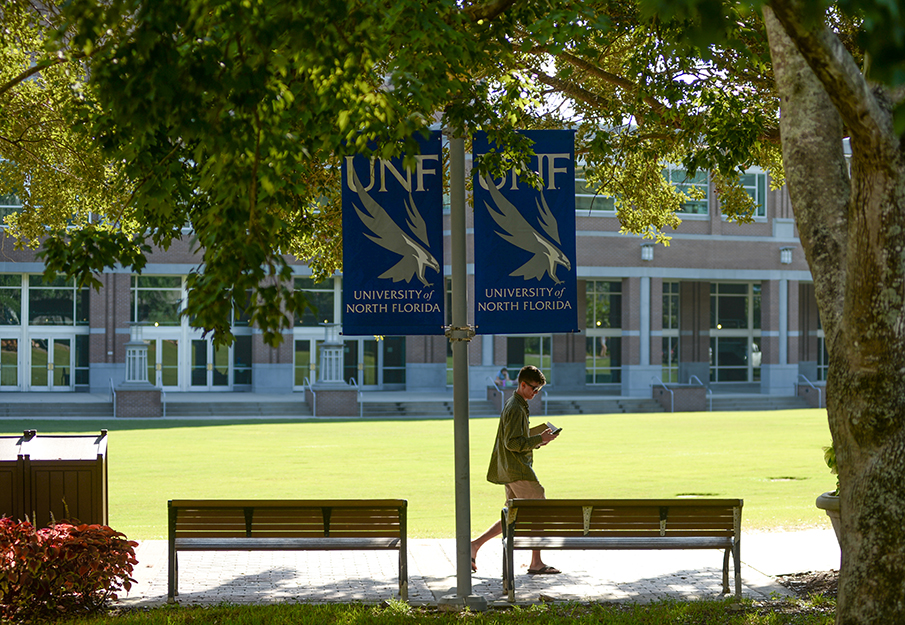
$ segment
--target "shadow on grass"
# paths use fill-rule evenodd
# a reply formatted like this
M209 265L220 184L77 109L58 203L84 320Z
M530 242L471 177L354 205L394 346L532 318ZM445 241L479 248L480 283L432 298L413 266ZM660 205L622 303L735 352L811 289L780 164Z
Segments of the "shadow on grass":
M229 418L207 417L177 418L6 418L0 419L0 435L16 435L30 429L42 434L95 433L102 429L112 432L118 431L216 427L244 425L261 425L313 423L362 423L404 422L453 421L450 416L425 417L411 416L413 417L333 417L329 418L255 417L235 417ZM468 417L472 419L499 418L494 415L477 415Z

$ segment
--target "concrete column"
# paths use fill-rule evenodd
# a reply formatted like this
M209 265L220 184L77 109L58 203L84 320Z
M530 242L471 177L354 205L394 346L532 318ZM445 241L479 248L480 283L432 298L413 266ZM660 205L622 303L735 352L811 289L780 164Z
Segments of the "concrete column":
M623 281L623 337L622 341L623 357L621 393L625 396L638 397L650 397L652 378L660 375L661 367L657 365L651 365L650 348L651 304L649 276L638 279L631 278Z
M784 279L776 281L763 281L762 286L762 333L761 346L763 358L761 369L761 393L771 395L794 395L795 391L794 385L797 377L798 366L788 364L788 281Z

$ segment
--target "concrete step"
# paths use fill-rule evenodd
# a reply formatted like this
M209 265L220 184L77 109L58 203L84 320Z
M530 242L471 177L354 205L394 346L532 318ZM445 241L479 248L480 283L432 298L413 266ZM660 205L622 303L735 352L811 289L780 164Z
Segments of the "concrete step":
M0 417L17 418L45 418L50 419L64 417L92 418L113 417L113 402L44 402L37 399L32 402L3 402L0 394Z
M173 417L303 417L312 417L311 407L303 401L267 402L190 402L166 401L166 417Z
M764 395L742 396L730 396L722 397L717 394L712 396L712 411L754 411L800 409L811 408L806 399L795 396L776 396Z
M547 415L585 414L609 414L632 413L646 413L663 412L663 409L656 400L643 398L601 398L597 399L548 400L547 405Z
M413 401L409 402L365 402L363 410L363 417L445 417L454 418L454 403L450 401L434 402ZM478 416L497 415L498 413L491 402L484 400L469 400L469 416Z

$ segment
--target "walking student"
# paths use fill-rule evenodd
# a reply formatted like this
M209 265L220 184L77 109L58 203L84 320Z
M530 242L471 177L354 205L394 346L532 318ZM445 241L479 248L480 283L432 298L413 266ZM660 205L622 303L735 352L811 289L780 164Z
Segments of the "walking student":
M529 429L529 402L547 382L543 373L534 365L527 365L520 370L517 379L517 389L506 402L502 410L487 475L488 482L505 485L506 500L517 498L530 499L545 499L544 488L539 482L533 468L533 450L546 445L557 438L560 432L554 433L546 424ZM502 521L497 521L471 543L471 563L473 572L477 570L476 557L479 550L484 543L502 533ZM557 574L562 572L543 563L540 550L534 550L528 569L528 574Z

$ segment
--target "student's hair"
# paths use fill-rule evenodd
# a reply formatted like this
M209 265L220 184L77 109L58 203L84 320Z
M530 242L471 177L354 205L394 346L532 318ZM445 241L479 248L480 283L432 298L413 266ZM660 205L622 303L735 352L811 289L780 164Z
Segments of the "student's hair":
M546 384L546 379L543 373L534 365L525 365L520 371L517 379L519 383L523 382L537 386L542 386Z

